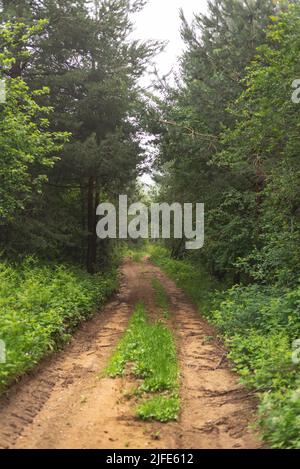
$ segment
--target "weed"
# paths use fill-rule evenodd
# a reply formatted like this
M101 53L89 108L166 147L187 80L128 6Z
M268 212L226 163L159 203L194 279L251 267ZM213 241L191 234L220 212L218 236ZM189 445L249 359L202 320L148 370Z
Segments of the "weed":
M95 306L100 306L105 300L117 287L117 279L116 270L104 275L92 276L77 268L68 266L42 265L30 258L17 267L0 262L0 312L1 316L0 337L6 344L6 363L0 365L0 389L2 389L12 381L37 364L46 354L50 353L67 341L77 325L91 315Z
M164 287L158 278L157 279L156 277L152 279L152 286L155 292L155 302L156 306L162 310L163 315L164 319L168 319L169 313L168 315L169 303L169 299L165 291Z
M151 246L152 260L164 270L187 293L209 320L218 328L230 350L229 356L244 385L259 392L260 401L259 410L259 425L264 439L272 448L300 448L299 428L300 416L300 381L299 377L300 365L292 362L292 345L294 340L299 338L300 330L300 286L290 289L256 284L245 286L239 285L224 291L212 291L217 285L205 272L188 261L178 261L170 258L167 250L159 246ZM153 411L151 402L142 412L146 414Z
M138 388L140 392L146 393L167 391L172 392L178 390L178 380L179 372L177 363L176 350L172 335L168 328L160 321L153 323L148 322L147 315L143 304L138 304L132 317L128 328L110 361L106 370L107 374L112 377L123 375L125 371L126 365L130 364L133 375L138 378L143 379L143 383ZM156 418L159 420L168 416L173 419L178 414L179 406L179 399L177 396L178 404L177 408L174 404L173 396L170 402L165 398L159 400L155 399L152 405L152 409L157 407ZM138 415L144 418L153 416L144 411L143 402L138 409ZM173 412L169 411L173 402ZM147 404L148 400L145 403L147 409L151 404ZM175 409L178 409L176 414Z

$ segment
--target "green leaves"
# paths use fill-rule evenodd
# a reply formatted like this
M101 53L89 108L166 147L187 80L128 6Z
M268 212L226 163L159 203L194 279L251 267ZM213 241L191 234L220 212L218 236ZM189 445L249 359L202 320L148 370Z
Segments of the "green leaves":
M110 0L95 2L65 0L61 2L53 1L24 0L20 2L4 1L0 17L0 80L5 75L8 86L8 102L0 108L0 222L3 226L0 237L6 253L14 256L34 252L45 257L53 256L87 264L91 272L105 262L108 256L108 243L103 242L97 250L96 238L88 236L96 222L95 213L101 198L114 198L117 193L131 189L140 170L139 166L145 157L145 150L140 146L142 94L138 81L160 46L156 41L140 42L132 39L131 33L133 26L131 15L142 7L144 1ZM97 262L97 251L101 259ZM13 231L13 236L5 235Z
M236 264L238 268L243 268L256 280L287 285L297 282L297 273L299 269L299 253L300 240L299 235L300 219L298 207L299 195L300 168L298 154L298 146L299 106L292 101L292 83L299 76L300 70L296 51L300 42L299 28L300 24L300 7L294 5L286 12L279 15L277 21L269 27L266 43L258 48L255 60L248 69L245 81L246 89L231 108L232 115L236 117L236 124L231 130L227 129L223 135L223 151L216 155L216 162L229 166L237 177L244 171L252 185L244 188L255 195L256 208L250 215L255 223L252 229L253 235L252 252L248 253L244 249L244 254Z
M261 393L261 403L259 407L259 423L264 438L273 448L299 448L299 398L294 400L300 385L299 379L300 365L292 362L293 341L299 337L300 325L300 291L299 286L292 289L284 289L277 287L266 287L256 285L245 287L238 286L224 293L223 297L211 315L211 319L223 334L230 351L228 356L235 363L235 368L241 376L244 384Z
M299 433L300 427L300 382L298 379L297 386L293 389L281 391L270 394L266 393L263 398L259 408L260 420L260 426L272 448L283 449L300 449L300 440Z
M255 245L257 234L257 189L252 159L250 164L243 149L247 148L248 154L256 158L255 149L267 139L266 131L257 127L252 139L244 125L252 110L238 102L232 106L249 84L245 81L249 66L257 54L257 48L266 42L267 29L271 22L270 15L274 14L277 8L272 0L254 1L250 4L241 1L222 0L209 2L207 13L196 15L190 26L183 17L182 35L186 43L186 50L181 61L181 81L176 88L164 90L167 96L160 105L160 111L163 117L159 116L164 125L160 133L159 169L164 171L161 187L160 200L192 202L204 202L206 209L206 240L204 248L195 257L206 265L211 272L219 278L226 276L232 280L243 271L235 264L238 258L249 254ZM259 114L263 126L266 104L262 101L255 111ZM280 119L273 116L274 125L282 130Z

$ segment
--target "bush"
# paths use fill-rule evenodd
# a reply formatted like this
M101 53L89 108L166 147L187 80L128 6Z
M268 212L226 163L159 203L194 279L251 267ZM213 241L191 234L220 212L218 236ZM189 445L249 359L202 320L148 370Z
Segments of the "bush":
M262 399L259 411L260 419L260 426L266 440L270 442L271 447L275 448L296 449L300 449L300 381L298 381L298 386L294 389L278 391L274 393L265 393Z

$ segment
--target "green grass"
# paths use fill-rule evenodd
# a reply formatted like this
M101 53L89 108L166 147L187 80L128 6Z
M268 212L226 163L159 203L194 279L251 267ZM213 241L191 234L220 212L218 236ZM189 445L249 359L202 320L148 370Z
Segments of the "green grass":
M142 420L146 420L153 419L163 422L167 422L171 420L176 420L180 410L180 400L177 392L172 396L155 396L151 398L146 400L139 405L137 410L137 414Z
M138 304L134 312L127 330L120 342L106 369L106 373L111 377L115 377L123 375L127 366L130 366L130 371L135 377L143 380L142 384L138 387L141 393L156 393L151 399L144 398L145 400L139 404L137 411L137 415L144 419L155 419L161 421L176 419L179 411L178 381L179 377L179 372L174 341L171 333L167 327L160 321L153 323L149 321L143 304ZM159 395L162 391L164 395Z
M0 390L32 368L46 355L68 341L72 332L80 322L88 318L92 313L95 307L101 306L117 287L117 273L115 269L106 274L91 276L79 269L70 266L42 265L36 261L29 258L20 265L14 266L4 263L0 263L0 312L1 316L0 331L0 339L6 343L6 363L0 364Z
M169 299L165 291L164 287L158 278L157 279L156 277L152 279L152 286L154 290L155 294L155 302L156 306L160 309L163 314L165 320L168 316L169 303Z

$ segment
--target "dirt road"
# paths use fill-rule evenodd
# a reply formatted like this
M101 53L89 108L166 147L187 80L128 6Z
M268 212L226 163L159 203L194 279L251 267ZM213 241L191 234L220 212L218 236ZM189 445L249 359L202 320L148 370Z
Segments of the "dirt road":
M123 265L120 292L94 318L82 326L68 346L61 352L44 361L34 372L20 381L0 403L0 448L154 448L257 448L259 443L255 435L246 429L254 419L255 404L238 382L238 378L230 369L224 357L224 350L217 339L210 339L215 333L200 316L181 290L158 269L146 260L139 264L126 259ZM165 424L139 421L134 415L135 401L127 398L126 392L132 385L130 377L114 379L103 377L102 373L110 356L126 328L134 307L138 301L143 301L150 312L155 310L154 294L151 281L155 276L160 279L169 297L171 306L170 324L174 331L181 368L181 393L182 409L179 421Z

